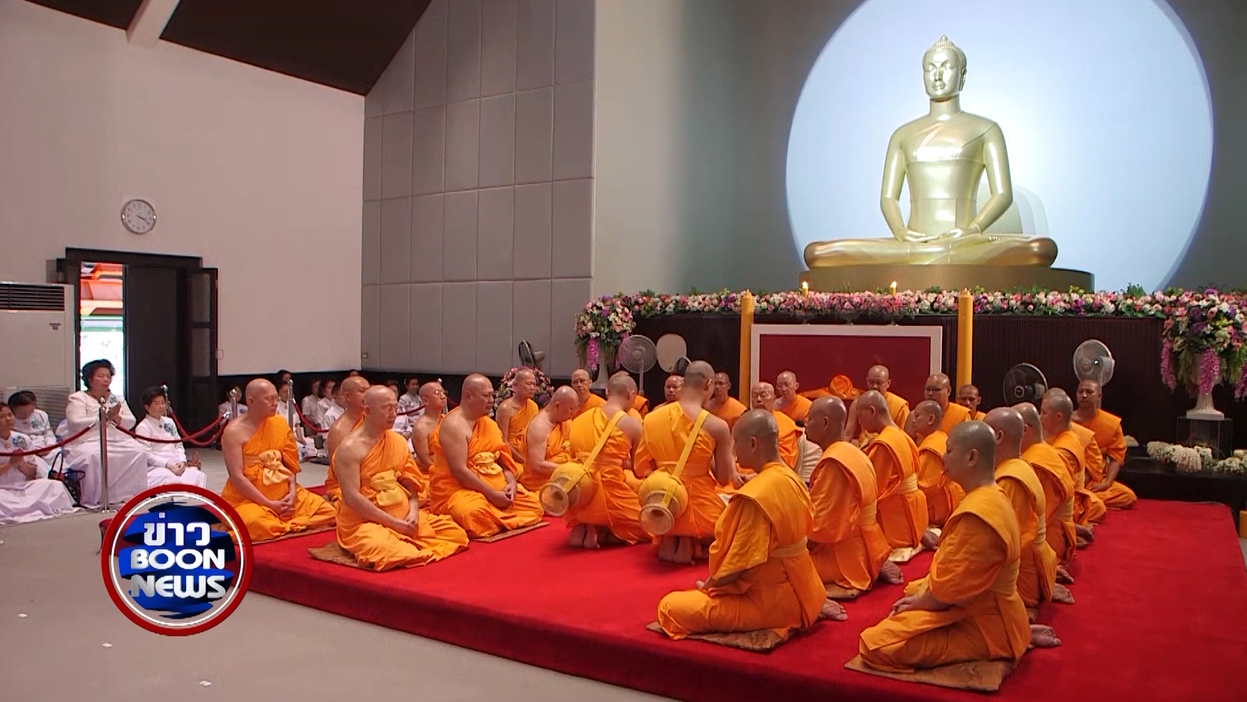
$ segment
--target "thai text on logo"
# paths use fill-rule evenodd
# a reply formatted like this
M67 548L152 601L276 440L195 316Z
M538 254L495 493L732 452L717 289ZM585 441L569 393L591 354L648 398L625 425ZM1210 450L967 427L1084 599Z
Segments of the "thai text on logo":
M169 485L150 489L132 499L111 521L101 551L101 564L106 588L119 610L138 625L152 632L173 635L187 635L202 632L221 622L237 607L245 593L252 566L251 542L245 527L235 511L221 497L195 486Z

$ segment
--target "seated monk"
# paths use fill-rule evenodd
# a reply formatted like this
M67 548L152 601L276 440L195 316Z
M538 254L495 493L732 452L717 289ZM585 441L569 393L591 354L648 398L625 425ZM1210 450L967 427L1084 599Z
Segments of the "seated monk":
M867 391L854 402L859 425L876 438L863 448L875 469L878 492L878 518L885 536L893 550L890 559L906 563L920 548L921 540L929 519L925 495L919 490L917 479L918 450L913 440L894 423L883 395L876 391Z
M783 413L790 419L794 421L804 421L811 405L810 399L797 394L800 386L794 372L784 371L777 376L774 388L774 392L777 397L772 410Z
M398 397L387 386L375 386L364 394L361 424L340 443L334 458L341 488L336 527L338 545L353 555L359 564L376 571L427 564L450 556L468 547L468 535L450 517L430 514L420 508L418 498L422 480L405 438L390 429L397 416ZM357 378L345 379L343 385Z
M653 411L644 418L641 443L637 447L634 465L635 476L643 478L656 470L675 474L687 491L689 503L668 533L658 536L658 559L686 564L702 554L701 546L713 537L715 525L725 506L716 489L718 485L732 484L738 487L743 484L736 472L732 453L731 434L726 422L704 409L714 377L713 367L703 361L693 361L686 371L679 401ZM689 445L688 459L679 471L679 460Z
M902 428L906 426L910 412L909 404L905 399L890 392L890 370L884 365L875 365L868 370L866 382L867 389L882 394L885 399L889 414L896 426ZM857 405L855 401L849 410L846 426L845 436L857 441L858 446L865 447L873 437L859 423L857 417Z
M712 385L712 391L706 399L705 409L715 416L727 423L729 430L741 415L748 409L743 403L728 394L732 387L730 377L725 373L719 372L714 375Z
M362 422L363 408L363 396L370 386L368 381L358 376L348 376L338 387L344 411L331 425L325 439L325 447L329 462L324 485L324 497L335 505L340 496L340 491L333 460L336 450L343 439Z
M637 482L631 472L632 452L641 439L642 422L629 414L631 377L614 375L608 382L606 403L601 407L585 413L571 422L570 442L573 459L582 464L594 482L593 494L585 501L570 508L563 517L570 530L569 546L595 549L612 542L635 544L647 539L638 519L640 507L636 490Z
M1056 557L1061 582L1068 582L1068 576L1060 568L1072 562L1077 544L1076 528L1073 520L1075 492L1075 484L1063 459L1056 449L1044 441L1042 425L1039 412L1032 403L1021 403L1013 407L1023 419L1024 427L1021 458L1031 465L1044 489L1046 516L1045 522L1046 538Z
M651 409L658 409L671 403L678 401L679 393L683 385L683 376L672 374L667 377L664 383L664 402Z
M1094 441L1101 452L1104 460L1104 468L1100 471L1089 467L1092 483L1086 488L1099 496L1108 509L1129 509L1137 502L1137 496L1129 487L1116 481L1126 455L1126 445L1120 417L1101 409L1102 389L1099 383L1093 380L1085 380L1080 383L1076 392L1078 407L1071 417L1076 424L1087 428L1092 432Z
M228 425L222 437L222 453L229 477L221 495L235 510L247 527L253 542L267 541L292 533L333 526L335 509L322 498L299 486L296 479L299 471L298 452L292 431L284 419L275 415L278 393L270 381L258 379L247 384L246 395L247 412L233 419Z
M561 386L554 393L549 403L537 413L529 423L521 444L524 461L519 477L519 484L537 496L556 468L571 459L570 439L570 419L579 404L574 390L567 386Z
M531 526L542 520L543 511L538 498L517 483L517 469L501 430L488 413L493 404L494 387L487 377L474 373L463 382L461 404L445 416L430 440L434 461L429 474L430 507L435 513L449 515L473 538L486 538L504 531Z
M938 373L927 378L924 388L924 399L936 402L940 407L942 414L940 429L947 434L955 424L973 420L970 410L959 404L950 402L951 381L946 374Z
M756 471L756 477L737 490L716 524L710 553L709 578L696 584L696 589L669 593L658 604L657 622L668 636L677 640L692 634L744 632L770 629L785 633L810 627L824 614L841 621L847 618L839 605L829 601L807 549L807 537L814 525L809 493L795 472L780 462L777 441L778 432L772 412L753 409L740 417L733 431L733 443L738 462Z
M1016 587L1020 556L1020 529L1007 497L995 481L995 437L990 427L980 422L965 422L950 430L945 460L947 474L962 487L966 495L947 522L927 576L906 586L905 596L896 602L888 618L862 632L858 646L863 663L878 670L903 673L957 663L992 660L1018 661L1030 645L1049 646L1059 644L1049 628L1029 626L1025 607Z
M1035 470L1021 457L1025 423L1020 413L1011 408L996 408L985 415L985 422L995 431L996 442L995 457L997 485L1001 488L1012 507L1019 524L1021 552L1017 582L1018 592L1027 608L1038 608L1044 603L1056 600L1072 603L1063 587L1057 595L1056 580L1057 561L1055 553L1047 542L1045 491Z
M522 465L525 461L523 443L528 424L538 414L539 408L533 398L537 389L536 375L531 369L523 368L515 373L511 389L512 394L500 403L495 413L495 422L505 431L511 457L517 465Z
M1056 449L1061 456L1075 484L1074 522L1077 527L1082 527L1078 533L1083 540L1090 540L1090 526L1103 520L1107 511L1101 499L1085 488L1086 472L1086 458L1089 445L1083 443L1071 428L1071 420L1073 404L1067 393L1060 389L1053 389L1044 394L1040 414L1045 440Z
M925 400L916 405L910 419L911 435L918 447L918 486L926 498L929 523L932 527L941 528L964 495L959 486L946 475L943 460L948 435L940 428L942 421L942 410L935 401ZM930 534L927 545L932 546L937 535Z
M428 475L433 463L431 441L442 419L447 403L446 393L440 382L430 381L421 386L418 392L420 402L424 407L423 414L412 424L411 445L417 465L422 475ZM427 479L424 491L427 493ZM421 498L427 500L427 494Z
M626 370L620 370L613 374L608 381L618 379L627 387L628 400L627 401L627 414L639 422L643 420L644 414L648 414L648 410L644 413L637 409L639 396L637 383ZM600 405L594 409L599 409L605 405Z
M982 421L985 416L983 412L979 411L979 407L981 402L981 396L978 388L971 384L967 384L960 387L957 392L956 402L968 410L973 420L978 421Z
M579 403L575 413L573 419L590 410L601 407L606 402L603 398L591 392L591 377L586 369L578 369L573 372L571 379L571 387L576 392Z
M801 433L794 420L786 413L778 409L776 392L770 383L760 382L753 385L751 389L751 409L763 409L774 413L779 431L778 441L781 461L791 468L796 469L799 456L799 441ZM746 482L753 473L747 469L738 470ZM803 422L806 416L804 412L801 417Z
M898 585L904 581L899 567L888 559L891 547L877 522L877 485L874 466L862 451L847 440L844 434L846 411L843 401L835 397L824 397L813 401L805 422L805 434L822 449L822 455L810 478L810 497L814 512L814 524L810 536L810 553L822 581L849 590L867 591L876 579Z

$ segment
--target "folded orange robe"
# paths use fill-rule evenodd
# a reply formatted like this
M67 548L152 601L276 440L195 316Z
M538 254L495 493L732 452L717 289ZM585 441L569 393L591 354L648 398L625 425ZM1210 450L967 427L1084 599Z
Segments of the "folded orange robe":
M1084 423L1070 425L1084 427L1092 432L1094 442L1107 459L1120 464L1124 463L1126 455L1126 445L1120 418L1099 408L1094 415ZM1114 480L1107 489L1096 493L1108 509L1128 509L1137 502L1137 495L1127 486ZM1092 470L1094 483L1103 482L1105 472L1101 470L1098 478Z
M864 663L880 671L907 672L961 662L988 660L1019 660L1029 645L1031 634L1023 602L1016 589L1020 555L1020 530L1005 493L995 484L969 491L945 525L927 576L906 586L906 595L917 595L928 590L937 601L954 606L944 611L911 610L895 614L862 632L858 648Z
M524 445L528 425L539 411L539 407L532 399L528 399L522 409L513 414L509 421L507 429L507 443L520 457L517 463L522 465L524 461Z
M339 501L337 508L337 539L340 546L354 555L361 565L379 571L402 567L424 565L450 556L466 548L469 541L467 533L448 516L430 514L425 508L418 511L418 533L415 537L397 532L384 525L361 518L347 502ZM360 467L360 491L363 497L391 516L401 520L406 519L411 503L409 493L400 483L400 477L417 478L419 472L409 450L407 441L395 432L387 431L362 460Z
M908 419L910 412L909 403L903 398L888 391L883 394L887 403L889 414L897 427L903 429ZM859 428L857 440L859 446L864 447L874 436Z
M711 468L715 452L715 441L701 428L680 478L689 495L689 504L667 536L709 538L714 534L715 524L724 509L724 503L717 491L718 485ZM680 403L673 403L650 412L644 419L642 437L634 458L634 470L638 478L643 478L656 469L673 473L694 424L685 414Z
M1057 563L1056 554L1046 540L1046 506L1044 489L1034 469L1024 459L1006 459L995 469L996 481L1009 501L1017 518L1020 530L1020 545L1021 551L1017 584L1018 593L1027 607L1036 607L1051 600L1055 582Z
M544 454L545 460L558 464L567 463L571 458L570 435L572 422L568 421L554 425L547 436ZM542 474L530 469L526 466L520 466L520 473L518 477L518 483L535 495L539 495L540 490L549 482L551 474ZM529 446L527 432L525 432L518 449L521 456L526 457Z
M794 628L807 628L817 620L827 594L807 550L806 538L813 526L812 506L805 485L793 470L777 462L766 466L733 496L715 528L709 559L709 573L711 580L740 573L736 581L703 590L676 591L662 598L658 606L657 622L670 637L677 639L693 634L738 632L771 629L785 637Z
M330 462L326 474L324 485L324 495L326 499L335 504L340 498L340 490L334 469L334 464L333 455L329 456ZM360 417L354 424L351 431L357 429L362 423L363 419L362 413Z
M944 469L943 458L947 444L947 435L944 431L938 430L925 437L918 449L918 486L926 497L929 521L931 525L942 527L964 495L964 491L953 481L949 479Z
M489 502L483 494L463 487L452 473L441 445L440 428L429 437L433 460L429 476L429 490L430 508L436 513L450 516L473 538L486 538L504 531L534 525L542 520L544 511L537 496L529 492L517 482L511 507L500 509ZM475 472L482 481L491 488L500 491L506 488L504 469L516 474L518 470L511 456L501 431L493 419L485 416L476 419L467 447L467 469Z
M831 445L823 453L810 478L810 495L814 516L814 525L810 535L810 554L823 583L833 583L847 589L866 590L870 588L892 549L877 522L877 486L874 466L862 451L848 442L842 441Z
M1074 523L1085 526L1101 522L1106 514L1106 507L1098 496L1086 489L1087 469L1087 457L1094 443L1083 444L1074 430L1068 430L1047 441L1058 451L1075 484ZM1100 455L1097 446L1092 457Z
M288 495L291 477L299 473L298 451L293 434L285 420L278 416L271 416L261 426L242 446L245 477L269 500L280 501ZM236 511L247 527L253 542L267 541L292 533L332 526L335 518L334 508L322 498L297 485L293 514L286 518L279 517L276 512L244 497L228 480L221 495Z
M778 431L778 442L781 461L794 470L798 469L797 462L799 454L799 441L801 433L794 420L784 413L777 410L772 412L776 420ZM732 485L719 486L719 491L724 494L732 494L736 491ZM754 472L737 464L737 472L745 476L752 476Z
M586 399L581 404L571 418L574 419L591 410L599 408L605 404L605 400L596 394L590 393Z
M563 517L568 528L582 524L607 528L616 538L629 544L635 544L649 539L638 521L640 506L636 489L637 482L625 465L631 457L632 447L628 438L619 428L612 428L603 446L591 464L584 466L594 480L594 493L587 502L572 508ZM604 434L610 421L600 408L581 415L571 422L570 443L574 459L584 464Z
M925 495L919 490L917 478L918 449L912 439L896 426L886 426L863 450L874 465L878 490L878 518L884 534L892 548L913 548L920 545L921 537L927 528L928 512Z
M1021 458L1031 465L1044 491L1046 517L1045 521L1046 539L1060 565L1067 565L1073 560L1077 546L1076 528L1073 519L1074 509L1075 485L1060 454L1050 445L1041 442L1033 444L1023 451Z
M957 424L973 420L973 416L967 408L959 404L950 401L943 409L943 416L940 429L946 433L952 430Z
M732 428L739 417L749 409L738 400L729 396L723 404L716 410L710 410L711 413L728 423L729 428Z
M800 395L796 395L793 402L779 410L789 418L794 421L804 421L812 404L812 400L806 397Z

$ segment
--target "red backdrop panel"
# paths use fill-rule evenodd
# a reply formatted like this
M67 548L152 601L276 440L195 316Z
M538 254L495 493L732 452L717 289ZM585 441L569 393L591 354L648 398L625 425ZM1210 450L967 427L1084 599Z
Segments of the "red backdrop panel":
M802 335L759 332L758 365L760 379L773 383L778 373L789 370L796 374L803 392L827 386L834 375L847 375L856 388L864 390L867 372L871 366L881 364L888 367L891 375L891 391L910 401L911 406L922 398L926 378L930 375L931 337L814 335Z

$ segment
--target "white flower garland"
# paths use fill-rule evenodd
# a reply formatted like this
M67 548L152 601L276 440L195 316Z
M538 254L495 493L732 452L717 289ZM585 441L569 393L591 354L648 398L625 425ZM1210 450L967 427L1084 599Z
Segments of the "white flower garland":
M1173 463L1179 473L1219 473L1243 475L1247 474L1247 451L1237 449L1231 457L1217 461L1213 456L1211 449L1204 447L1190 447L1160 442L1149 442L1146 447L1148 455L1152 458Z

